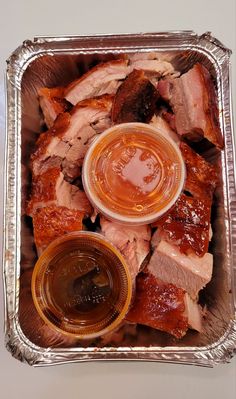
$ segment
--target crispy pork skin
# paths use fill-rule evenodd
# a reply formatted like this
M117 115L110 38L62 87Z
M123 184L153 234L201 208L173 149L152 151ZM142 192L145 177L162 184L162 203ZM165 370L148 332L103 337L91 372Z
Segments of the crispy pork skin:
M84 215L90 215L92 212L92 208L84 192L80 190L75 186L65 181L64 177L59 168L52 168L47 170L40 175L33 177L31 198L28 205L27 210L28 215L33 215L35 211L39 208L47 207L52 205L65 207L69 209L73 209L78 210L84 213Z
M155 110L155 105L158 97L158 93L155 87L145 75L144 71L140 70L140 71L135 70L129 74L119 88L115 96L113 104L112 113L112 118L113 122L117 123L134 122L149 122Z
M125 78L129 72L130 68L129 68L127 60L113 60L108 62L99 64L80 77L78 80L72 82L65 90L65 97L68 101L74 105L81 101L85 99L91 98L105 94L115 94L121 80Z
M199 257L194 254L188 255L181 253L177 246L175 246L162 239L161 239L153 253L148 266L148 271L156 277L167 283L171 283L184 290L195 300L200 290L211 280L213 265L213 255L207 252L203 257Z
M160 94L165 100L169 101L175 115L175 125L178 134L186 136L193 140L198 140L204 137L221 150L223 147L223 141L218 120L218 114L216 94L211 77L207 69L202 65L197 63L189 71L178 78L168 78L164 80L160 80L158 84L158 89Z
M49 206L47 207L39 208L34 212L33 217L33 223L35 243L37 250L39 256L43 251L51 242L57 238L62 236L67 233L78 231L83 229L82 220L84 216L84 212L79 211L74 209L69 209L65 207L61 206Z
M136 293L133 305L128 313L126 317L128 321L149 326L156 329L164 331L173 335L177 338L181 338L186 334L188 327L188 319L185 307L185 292L180 288L178 288L172 284L163 282L150 273L142 273L137 276L136 283Z
M70 108L70 104L64 99L64 87L48 88L44 87L46 88L41 88L38 93L39 95L39 102L44 116L44 120L48 128L52 127L53 124L55 120L60 113L66 112Z
M150 250L150 246L151 232L150 226L146 225L133 227L129 226L124 227L124 226L101 217L100 221L101 229L102 234L116 246L120 251L126 260L129 267L132 277L135 278L139 271L141 265L148 254Z
M193 150L185 143L181 141L180 149L184 159L187 173L184 190L192 194L193 196L203 200L207 200L212 201L213 194L217 185L218 181L217 171L216 171L215 167L208 162L201 156Z
M190 197L182 194L168 213L154 223L153 226L159 227L158 233L168 241L177 245L181 253L187 254L193 252L199 256L203 256L208 250L210 231L210 225L211 203L209 200Z

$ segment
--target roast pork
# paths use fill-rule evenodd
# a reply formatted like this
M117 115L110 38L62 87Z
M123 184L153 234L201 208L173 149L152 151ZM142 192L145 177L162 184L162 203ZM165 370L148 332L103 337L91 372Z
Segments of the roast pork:
M111 241L120 251L123 255L126 260L132 276L134 279L138 273L143 262L150 250L150 246L151 232L150 226L147 225L131 227L132 226L124 226L101 217L100 223L101 227L101 231L107 239Z
M198 63L186 73L176 78L169 77L159 81L158 88L160 95L167 101L169 101L175 115L175 125L178 134L186 136L193 140L198 140L204 137L221 150L223 147L223 140L219 125L218 118L217 100L214 86L209 71L202 65Z
M199 306L188 297L184 290L170 283L166 283L160 280L150 273L144 273L138 274L136 281L136 293L134 302L126 318L128 321L149 326L150 327L167 332L178 338L182 338L186 333L189 327L201 331L201 310Z
M200 290L205 287L207 283L211 280L213 265L213 255L207 252L203 257L199 257L193 253L186 255L180 252L179 248L176 246L171 244L163 239L162 239L154 245L156 246L149 263L147 267L149 272L162 281L167 283L171 283L184 290L195 300L197 297Z

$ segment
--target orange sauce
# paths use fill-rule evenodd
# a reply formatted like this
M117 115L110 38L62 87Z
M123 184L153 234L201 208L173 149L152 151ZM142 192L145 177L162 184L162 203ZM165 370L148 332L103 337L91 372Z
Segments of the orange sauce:
M176 156L175 149L160 135L137 131L128 132L126 131L119 131L102 138L91 154L90 160L89 177L90 184L89 188L90 194L90 198L93 202L93 197L98 199L101 204L112 212L121 214L122 216L137 217L154 214L163 210L175 196L180 184L182 174L180 159ZM95 207L97 201L94 200Z

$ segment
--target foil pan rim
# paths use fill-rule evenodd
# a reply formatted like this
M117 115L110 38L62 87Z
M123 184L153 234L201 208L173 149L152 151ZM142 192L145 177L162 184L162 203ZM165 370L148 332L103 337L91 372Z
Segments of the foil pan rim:
M24 72L34 57L42 56L43 51L52 55L55 51L78 53L78 49L73 51L69 45L71 40L78 40L85 41L92 38L92 42L115 37L122 40L129 37L140 39L140 34L114 35L77 36L61 37L57 38L49 37L37 37L32 41L26 40L22 46L15 50L8 60L7 77L7 126L5 183L4 218L3 276L5 296L5 322L6 346L13 356L20 360L32 365L49 365L80 361L99 360L136 360L159 361L211 366L223 362L228 362L236 352L236 329L235 302L232 319L227 331L219 341L208 347L171 347L129 348L92 348L86 350L80 348L62 349L40 348L31 343L23 334L18 322L18 309L20 262L20 193L18 188L21 183L19 172L20 162L20 137L21 121L19 117L19 112L21 104L20 94L21 80ZM217 65L218 71L224 84L219 89L225 93L223 104L224 114L221 121L226 143L226 166L228 159L232 160L233 137L232 128L231 104L228 100L230 95L225 88L229 88L231 81L229 75L229 59L231 51L208 32L200 36L191 31L166 32L141 34L144 39L165 39L161 47L159 42L151 48L156 48L160 51L167 49L172 50L189 48L208 53ZM235 167L228 169L228 181L227 192L231 221L229 225L231 254L229 254L229 262L231 266L236 258L236 220ZM128 45L121 47L114 47L106 45L104 52L113 51L122 52L131 50ZM235 300L236 268L232 266L232 292ZM83 46L79 51L90 52L95 51L93 47ZM222 70L227 73L223 81ZM104 47L104 42L101 47L96 47L97 51ZM133 52L138 48L133 46ZM147 48L150 50L150 43ZM145 46L141 48L145 51Z
M200 365L207 367L212 367L221 363L229 363L231 359L236 353L236 349L235 345L236 339L236 322L235 320L230 323L228 330L220 340L210 346L202 347L186 347L182 348L176 347L123 347L113 348L109 347L101 348L96 348L95 352L93 348L83 348L79 347L75 348L56 349L39 347L28 340L23 333L17 321L16 326L8 331L5 342L7 348L15 358L30 365L37 366L44 366L67 363L68 353L70 356L69 361L77 362L97 360L127 360L139 360L164 362L184 364ZM223 347L221 345L226 339L226 342ZM53 355L53 363L50 357ZM147 356L151 354L151 357Z

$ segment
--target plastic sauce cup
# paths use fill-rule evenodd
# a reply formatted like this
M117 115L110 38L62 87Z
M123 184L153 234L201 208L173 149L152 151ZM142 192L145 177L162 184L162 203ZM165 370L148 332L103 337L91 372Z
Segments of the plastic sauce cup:
M185 179L185 165L180 150L174 141L162 132L147 124L139 123L126 123L111 127L101 134L90 146L84 159L82 175L84 188L87 195L94 207L108 218L117 222L133 225L138 225L152 223L168 211L174 204L182 191Z
M132 295L132 282L129 270L123 257L115 247L100 234L82 231L69 234L62 237L51 243L40 257L35 266L32 279L32 292L33 300L39 314L46 324L65 335L77 337L79 339L92 339L113 331L123 320L129 308Z

